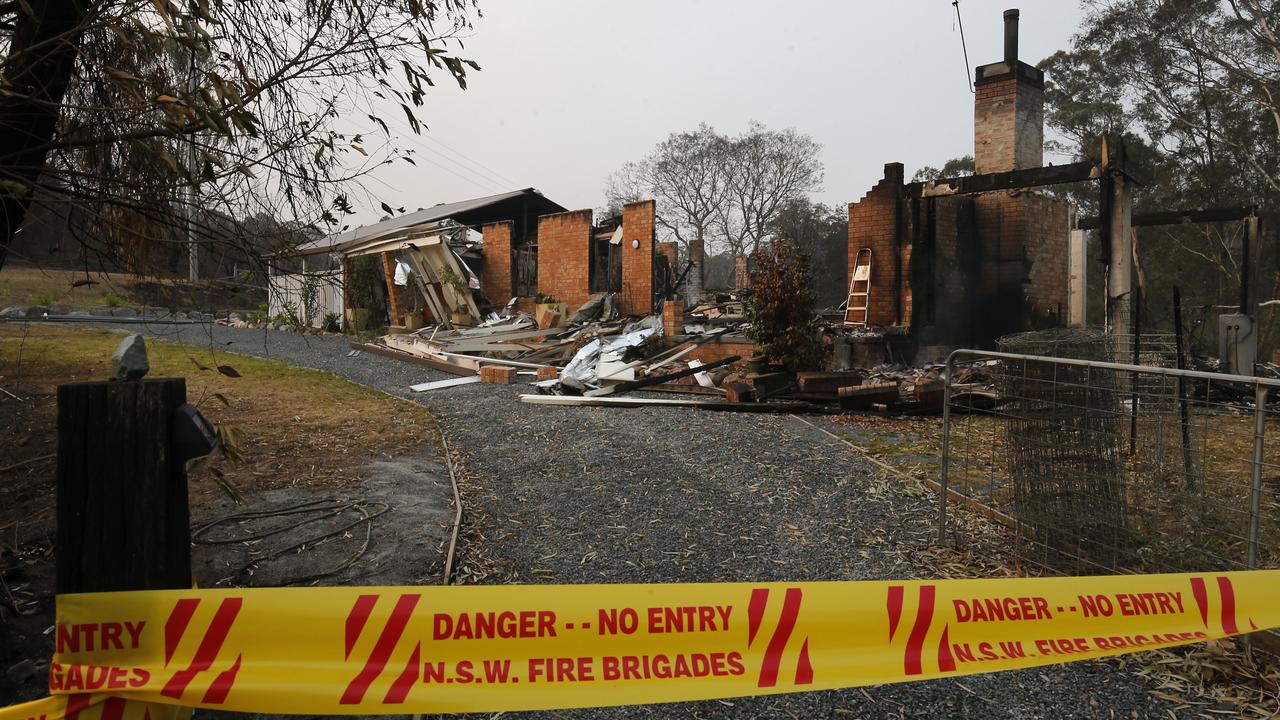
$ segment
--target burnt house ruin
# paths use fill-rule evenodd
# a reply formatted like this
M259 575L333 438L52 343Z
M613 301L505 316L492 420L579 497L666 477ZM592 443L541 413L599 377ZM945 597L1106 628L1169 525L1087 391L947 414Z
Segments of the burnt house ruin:
M975 69L974 142L975 176L922 183L906 183L902 163L886 163L882 180L849 208L848 237L849 278L865 280L849 304L858 325L883 330L882 336L893 340L899 359L933 360L957 346L989 346L995 338L1014 331L1068 325L1070 249L1075 210L1071 203L1033 189L1038 185L1091 177L1094 168L1077 166L1043 167L1044 72L1018 59L1018 10L1005 11L1004 59Z

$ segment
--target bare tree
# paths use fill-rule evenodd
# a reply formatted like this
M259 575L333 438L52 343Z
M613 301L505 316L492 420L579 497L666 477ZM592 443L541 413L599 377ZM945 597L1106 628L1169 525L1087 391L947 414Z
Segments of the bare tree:
M190 208L238 217L264 212L291 223L340 225L361 176L382 163L414 160L394 146L392 130L379 108L398 106L413 133L421 131L420 108L438 70L464 88L467 71L478 66L451 53L449 41L468 26L476 0L278 0L271 2L173 2L165 0L26 0L0 4L0 249L0 268L31 203L70 204L93 216L93 238L108 250L118 235L141 223L171 229L184 229ZM236 242L202 227L206 242ZM161 240L172 240L173 232L160 232Z
M753 122L744 133L729 139L703 123L696 131L672 134L638 162L626 164L607 179L605 192L610 209L649 196L657 201L658 223L662 230L681 244L694 266L685 283L685 293L690 302L697 302L705 286L706 252L726 252L737 258L755 251L770 238L776 220L787 203L804 198L822 182L823 170L819 157L820 147L812 138L793 129L775 131Z
M661 142L640 161L626 164L606 181L606 192L611 206L648 196L656 200L658 225L683 246L693 267L685 282L686 299L691 303L699 300L703 292L706 245L713 232L715 216L721 205L728 201L724 145L724 139L710 126L703 124L693 132L674 133Z
M823 178L823 167L820 158L821 146L810 137L791 128L779 131L769 129L757 122L752 122L744 133L723 144L729 202L721 204L717 210L717 218L730 252L735 258L756 252L767 238L773 224L787 203L803 198L818 188Z

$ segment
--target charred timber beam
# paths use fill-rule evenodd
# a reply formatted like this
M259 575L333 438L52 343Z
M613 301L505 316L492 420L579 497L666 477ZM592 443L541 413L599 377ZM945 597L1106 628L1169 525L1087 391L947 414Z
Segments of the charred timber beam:
M1036 187L1100 179L1103 171L1091 162L1083 161L1071 164L992 173L909 184L907 188L908 193L921 197L937 197Z
M1198 210L1168 211L1134 214L1131 223L1132 227L1146 227L1185 224L1238 221L1246 219L1256 214L1256 208L1252 206L1210 208ZM1088 230L1098 229L1102 226L1100 219L1095 217L1080 220L1077 225L1077 229Z

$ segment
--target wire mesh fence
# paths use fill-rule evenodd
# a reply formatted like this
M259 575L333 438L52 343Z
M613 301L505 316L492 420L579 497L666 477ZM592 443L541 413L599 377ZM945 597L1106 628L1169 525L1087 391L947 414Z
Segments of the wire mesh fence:
M1072 347L1029 348L1074 354L1079 357L1054 357L1014 352L957 351L948 362L942 450L940 528L946 538L947 494L951 491L997 511L1013 555L1028 571L1056 574L1201 571L1280 566L1280 381L1113 362L1115 346L1082 338Z

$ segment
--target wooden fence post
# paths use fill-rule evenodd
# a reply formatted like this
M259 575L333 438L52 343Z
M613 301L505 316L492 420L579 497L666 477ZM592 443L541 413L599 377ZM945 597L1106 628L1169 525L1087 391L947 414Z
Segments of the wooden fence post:
M174 410L186 402L185 380L179 378L77 383L58 386L57 507L57 593L190 588L192 583L188 497L185 469L171 448Z

